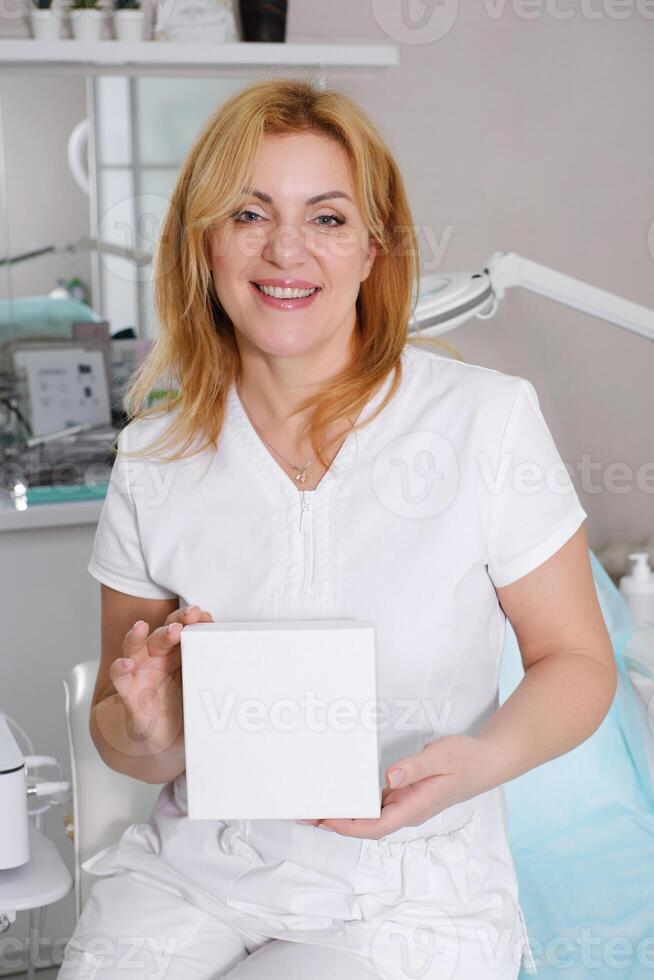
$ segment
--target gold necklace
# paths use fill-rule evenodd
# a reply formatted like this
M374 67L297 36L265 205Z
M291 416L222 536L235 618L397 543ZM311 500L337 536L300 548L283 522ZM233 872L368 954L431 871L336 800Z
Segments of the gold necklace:
M285 459L280 452L268 442L259 430L253 420L248 410L244 399L237 385L236 387L237 393L247 416L256 432L265 444L271 449L289 466L296 471L294 479L300 483L304 483L307 477L306 472L311 465L315 462L315 458L309 461L302 466L299 466Z

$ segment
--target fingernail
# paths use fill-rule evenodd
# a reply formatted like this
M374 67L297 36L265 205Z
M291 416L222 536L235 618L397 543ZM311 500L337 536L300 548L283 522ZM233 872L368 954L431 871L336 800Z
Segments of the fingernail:
M134 631L138 632L142 631L142 628L145 624L145 622L141 620L135 622L134 627L133 626Z
M296 823L304 825L311 825L311 821L298 819L298 820L295 821Z
M388 776L388 782L390 787L392 788L396 787L402 783L405 778L405 773L401 770L395 769L391 770Z
M320 829L322 829L329 832L335 832L334 828L329 827L323 824L319 824Z
M179 624L175 623L171 623L173 624L168 625L166 632L169 634L172 634L174 630Z

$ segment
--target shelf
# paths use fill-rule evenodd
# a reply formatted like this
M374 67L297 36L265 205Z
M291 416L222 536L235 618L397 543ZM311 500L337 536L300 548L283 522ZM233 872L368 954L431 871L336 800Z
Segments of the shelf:
M0 532L7 532L79 525L97 524L105 498L93 500L73 500L65 502L33 505L22 511L16 510L6 495L0 493Z
M320 69L352 67L367 68L391 67L399 64L399 50L396 44L362 43L267 43L241 42L208 44L195 42L150 41L124 42L110 39L87 42L68 39L46 41L29 39L0 39L0 71L5 74L24 70L84 74L150 74L164 70L168 74L216 74L225 69L305 66Z

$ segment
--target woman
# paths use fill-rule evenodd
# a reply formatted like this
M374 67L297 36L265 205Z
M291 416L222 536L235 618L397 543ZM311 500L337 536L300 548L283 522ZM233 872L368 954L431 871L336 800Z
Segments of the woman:
M615 690L613 654L592 581L583 511L528 381L407 344L407 328L420 266L411 217L398 167L371 122L347 96L299 81L271 80L249 86L231 97L210 119L181 169L162 231L155 268L160 331L154 350L132 383L126 402L132 420L123 431L88 570L102 583L102 657L93 699L91 733L102 758L115 769L163 787L150 822L128 827L118 843L87 860L85 868L98 876L66 953L59 977L113 977L129 967L134 977L327 978L515 978L522 963L534 973L508 841L502 783L580 744L602 722ZM179 641L182 626L202 620L368 618L376 621L382 808L380 819L191 821L187 820ZM515 628L527 674L509 700L498 709L498 672L507 615ZM145 395L164 378L173 394L168 404L141 411Z

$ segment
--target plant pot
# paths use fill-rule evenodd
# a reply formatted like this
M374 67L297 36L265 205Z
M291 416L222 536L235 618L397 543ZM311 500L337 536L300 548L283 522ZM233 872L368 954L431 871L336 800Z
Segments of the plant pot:
M242 40L258 42L284 42L286 33L287 0L239 0L239 8Z
M61 14L60 10L51 8L39 8L32 6L30 11L31 15L31 23L32 35L35 39L44 40L50 40L59 39L61 31Z
M129 8L114 10L114 23L115 35L117 40L130 42L143 40L145 18L144 11L140 9Z
M70 15L72 28L73 40L90 41L99 40L102 35L103 25L107 22L109 13L105 8L95 7L97 8L74 8L70 9Z

